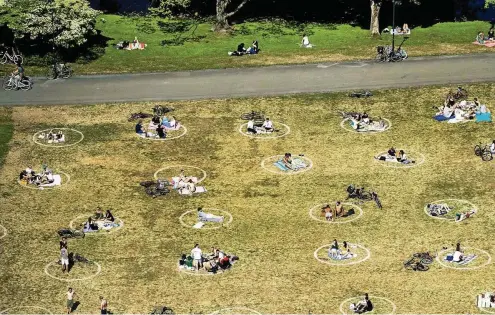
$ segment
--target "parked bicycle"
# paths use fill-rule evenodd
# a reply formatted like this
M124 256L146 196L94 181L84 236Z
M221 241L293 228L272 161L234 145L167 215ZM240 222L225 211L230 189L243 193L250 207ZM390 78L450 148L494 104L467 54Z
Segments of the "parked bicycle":
M373 191L367 191L363 188L355 188L354 185L349 185L347 189L348 197L345 199L357 199L363 202L368 201L374 201L376 205L379 209L382 209L382 204L379 198L377 193Z
M60 237L71 238L83 238L85 237L85 233L83 231L71 229L61 229L57 231L57 232Z
M10 54L8 50L0 51L0 63L3 64L9 63L16 64L17 64L17 62L23 63L23 58L21 54L17 52L15 48L13 47L12 46L12 51Z
M449 91L450 92L446 95L446 99L452 98L456 101L462 100L466 100L468 98L468 94L467 90L466 90L460 86L458 86L456 91L455 92Z
M474 151L475 155L481 157L482 161L490 161L493 159L493 155L488 144L483 145L483 144L480 143L474 147Z
M392 46L377 46L377 56L376 58L378 62L399 62L404 60L408 58L407 52L401 47L404 43L408 38L409 37L404 37L403 41L402 41L395 51L394 49L393 51Z
M19 90L17 89L26 90L24 91L29 90L32 88L32 82L30 78L25 76L24 76L22 80L16 80L14 75L10 74L12 75L7 75L4 79L3 84L3 88L6 90Z
M241 119L246 120L264 120L265 118L262 112L250 111L252 112L242 114L241 117Z
M429 265L434 262L435 256L431 256L429 252L423 252L421 253L415 253L411 258L404 262L404 265L405 269L409 270L418 271L428 271L429 269Z
M60 78L67 79L71 77L73 72L73 71L69 65L70 64L63 64L57 63L59 64L55 64L51 65L46 74L47 79L55 79Z
M153 107L153 112L155 116L162 116L169 112L173 111L174 109L175 108L164 107L161 105L155 105L154 109Z
M369 91L361 91L359 92L353 92L349 94L349 97L363 98L367 98L373 96L373 94Z

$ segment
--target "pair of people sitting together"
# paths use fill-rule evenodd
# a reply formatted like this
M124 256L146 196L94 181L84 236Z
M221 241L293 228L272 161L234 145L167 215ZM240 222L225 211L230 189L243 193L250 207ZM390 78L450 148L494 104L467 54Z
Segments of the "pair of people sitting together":
M118 226L118 224L115 224L115 219L113 215L110 210L106 210L104 214L101 207L97 207L97 209L94 216L88 217L87 221L83 223L83 232L85 233L96 232L100 230L108 230L114 227Z
M328 257L333 260L341 260L350 259L356 256L356 255L352 253L350 249L350 245L345 241L343 242L342 246L339 246L338 240L334 239L328 251Z
M49 144L54 143L61 143L65 142L65 135L64 135L62 130L57 131L59 132L54 132L51 130L50 132L46 133L42 132L38 137L39 139L44 140Z
M350 310L357 314L361 314L372 311L374 307L372 303L369 298L368 293L365 293L363 300L359 301L360 302L350 304Z
M365 112L361 113L357 113L351 116L349 119L350 126L355 130L359 132L375 131L379 131L384 130L386 126L384 121L380 119L376 120L371 119L371 117Z
M477 34L476 39L476 43L483 45L484 45L486 41L494 41L495 39L495 31L494 27L491 27L488 32L488 36L485 37L485 35L483 31L479 31Z
M254 54L258 54L260 50L258 41L256 40L255 39L252 43L252 45L246 49L244 43L240 43L237 48L237 50L232 52L228 52L228 55L231 56L240 56Z
M408 159L408 158L404 150L402 150L402 149L397 152L395 148L391 147L387 152L387 154L378 156L374 158L381 161L394 162L398 162L404 164L408 164L415 163L415 161L413 160Z
M266 119L262 124L261 126L256 125L255 121L252 119L248 121L247 126L247 132L253 134L259 134L276 132L277 130L274 129L274 126L272 121L268 118L266 118Z
M29 166L24 170L20 172L19 179L20 183L24 185L31 184L38 186L45 185L49 185L55 183L55 178L53 172L49 169L48 169L46 165L42 165L42 171L38 173L33 170L31 166Z
M333 221L338 218L341 217L346 217L354 213L353 209L346 211L341 202L339 201L338 200L333 208L328 204L324 205L321 209L321 213L323 217L324 216L327 221Z
M190 195L202 193L206 192L205 187L196 185L198 182L198 178L193 176L186 176L184 170L182 169L178 177L172 177L171 182L173 189L177 190L179 194L184 195Z

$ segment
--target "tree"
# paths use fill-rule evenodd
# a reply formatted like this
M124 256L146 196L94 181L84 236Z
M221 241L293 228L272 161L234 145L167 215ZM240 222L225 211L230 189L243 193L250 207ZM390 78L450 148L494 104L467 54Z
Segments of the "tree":
M371 34L372 36L376 36L380 35L379 18L380 10L382 6L385 1L390 1L393 3L395 2L396 5L400 5L402 4L401 0L370 0L371 10L371 17L370 28ZM419 5L420 4L420 0L405 0L417 5ZM490 1L495 1L495 0L487 0Z
M153 13L163 17L169 17L176 11L186 10L191 4L191 0L150 0L150 11Z
M28 38L33 41L38 41L46 44L50 43L56 46L64 48L71 48L81 46L87 41L89 36L96 33L95 29L96 19L99 12L89 7L89 2L86 0L55 0L51 1L43 0L7 0L5 4L4 9L0 14L0 24L6 25L14 34L16 38Z
M495 6L495 0L485 0L485 8L487 8L491 6Z
M232 0L216 0L216 22L215 29L218 30L222 30L227 29L230 27L228 22L228 18L229 18L238 12L249 0L243 0L239 3L235 9L229 12L227 12L228 7L231 3Z

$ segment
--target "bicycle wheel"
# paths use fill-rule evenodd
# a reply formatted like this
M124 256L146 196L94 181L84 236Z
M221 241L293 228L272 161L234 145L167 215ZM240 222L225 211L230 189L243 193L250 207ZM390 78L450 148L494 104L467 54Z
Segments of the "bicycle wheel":
M60 76L64 79L67 79L71 77L72 75L72 69L70 67L66 66L62 69Z
M83 231L75 230L73 233L73 237L76 238L83 238L85 237L85 233Z
M6 54L4 54L0 59L0 63L2 64L6 64L8 59Z
M382 205L380 199L377 197L376 196L374 200L376 204L379 209L382 209Z
M418 262L418 264L417 262L413 269L416 271L427 271L429 270L429 266L425 265L421 264L423 263Z
M423 255L423 256L420 261L420 263L424 265L428 265L432 263L433 262L433 258L427 255Z
M5 90L12 90L16 88L15 83L13 79L9 76L8 76L4 79L3 84L4 91Z
M482 150L480 146L481 145L476 145L474 148L474 152L476 156L481 156L482 154Z
M51 67L47 70L46 77L47 79L52 80L56 78L57 76L56 70L52 67Z
M491 152L489 151L491 150L483 150L482 155L481 157L483 161L491 161L493 158L493 156Z
M21 82L20 83L19 88L22 90L26 91L31 89L32 88L32 84L30 80L25 80Z
M414 256L413 258L411 258L407 260L403 263L405 269L411 270L412 268L412 264L413 264L415 260Z

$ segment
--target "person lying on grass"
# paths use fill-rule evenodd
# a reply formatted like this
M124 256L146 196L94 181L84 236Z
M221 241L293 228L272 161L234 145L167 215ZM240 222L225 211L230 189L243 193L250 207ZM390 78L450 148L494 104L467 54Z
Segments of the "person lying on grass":
M358 314L362 314L367 312L371 312L373 309L374 308L372 303L369 298L368 293L365 293L364 298L364 299L360 301L356 304L352 303L350 306L350 309L355 312L354 313Z
M260 50L258 41L257 40L253 40L252 45L248 48L246 49L244 43L240 43L237 48L237 50L232 52L228 52L228 55L231 56L242 56L248 54L258 54Z
M345 241L344 240L342 248L340 248L338 242L335 238L328 251L328 257L333 260L341 260L350 259L354 257L356 256L351 252L349 244Z
M222 216L212 215L214 214L204 212L202 207L200 207L197 209L198 213L198 220L201 222L210 222L221 223L224 221L224 217Z

